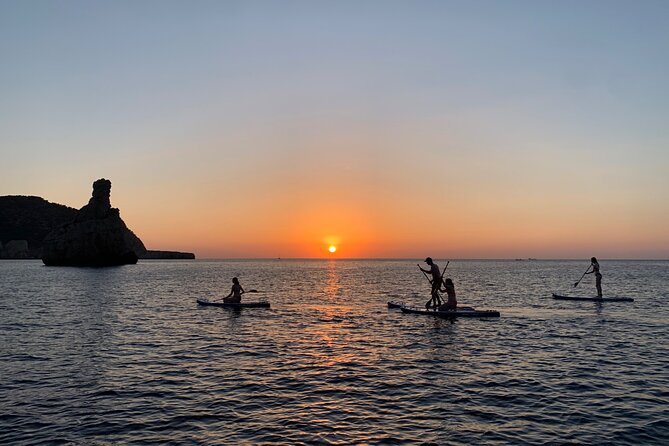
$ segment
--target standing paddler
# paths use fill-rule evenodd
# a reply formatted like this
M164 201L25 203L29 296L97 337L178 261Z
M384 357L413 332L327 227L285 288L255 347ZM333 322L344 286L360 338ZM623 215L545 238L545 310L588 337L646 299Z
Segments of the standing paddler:
M425 262L431 268L428 270L424 269L419 265L418 265L422 272L431 274L432 280L428 279L431 284L431 297L425 305L426 309L428 309L432 306L436 309L440 305L440 301L439 290L441 286L442 278L441 272L439 266L435 263L433 261L431 257L426 257Z
M600 272L600 266L596 258L597 257L591 257L591 265L592 271L587 272L584 274L595 274L596 282L597 296L601 298L602 296L602 288L601 283L602 279L602 275Z
M591 264L578 281L574 283L574 287L577 287L581 281L586 275L595 273L596 282L597 297L602 299L602 288L601 283L602 279L602 275L600 271L600 266L596 258L597 257L591 257Z

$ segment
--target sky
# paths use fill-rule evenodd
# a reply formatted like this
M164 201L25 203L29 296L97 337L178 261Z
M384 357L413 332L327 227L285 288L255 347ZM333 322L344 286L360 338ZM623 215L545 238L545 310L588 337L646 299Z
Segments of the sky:
M76 208L86 205L96 178L112 180L112 204L149 249L193 251L200 258L335 257L348 258L605 258L669 259L669 2L663 1L130 1L0 1L0 195L33 195Z

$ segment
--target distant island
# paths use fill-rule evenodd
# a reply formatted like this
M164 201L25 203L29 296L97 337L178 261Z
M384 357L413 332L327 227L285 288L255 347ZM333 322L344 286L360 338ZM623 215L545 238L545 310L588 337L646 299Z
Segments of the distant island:
M121 219L119 210L111 207L110 199L111 181L101 178L93 184L93 194L90 202L79 210L32 196L0 196L0 259L42 259L46 265L101 266L136 263L138 259L195 259L194 253L162 250L147 250L142 242L125 224Z
M141 256L140 255L140 259L195 259L195 254L188 252L169 251L157 250L147 250L146 253Z

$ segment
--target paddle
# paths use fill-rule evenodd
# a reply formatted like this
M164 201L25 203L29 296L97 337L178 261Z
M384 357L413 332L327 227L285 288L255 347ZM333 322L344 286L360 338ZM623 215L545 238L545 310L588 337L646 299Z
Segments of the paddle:
M421 268L420 264L417 264L417 265L423 274L426 279L427 279L430 284L432 283L423 269ZM432 296L429 301L426 304L426 308L428 308L430 302L432 301Z
M417 265L423 274L430 284L432 283L423 269L421 268L420 264L417 264Z
M589 268L593 265L590 265L581 277L573 286L576 287L578 286L580 282L588 272L591 269Z
M447 261L447 265L445 266L441 275L440 280L443 281L443 277L445 274L445 272L450 262L451 261ZM441 286L441 283L440 284Z
M440 277L440 281L439 283L440 289L443 282L443 277L447 268L450 263L450 261L447 261L447 263L442 272ZM437 303L439 306L443 304L443 299L442 301L441 296L438 295L438 301Z

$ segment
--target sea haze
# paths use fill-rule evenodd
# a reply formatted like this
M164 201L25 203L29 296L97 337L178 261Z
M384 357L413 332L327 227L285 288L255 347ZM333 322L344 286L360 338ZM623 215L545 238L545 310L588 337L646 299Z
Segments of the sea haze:
M669 261L601 261L604 294L636 298L631 304L553 301L552 292L594 295L594 278L588 275L576 289L573 285L590 263L583 261L451 261L446 274L454 280L460 304L501 311L501 318L445 320L423 315L407 315L385 308L388 299L423 305L430 287L413 260L373 261L338 260L186 261L141 261L136 265L101 269L44 267L39 261L0 261L0 444L76 443L81 444L153 443L194 444L355 444L525 444L559 443L666 444L669 439ZM234 310L196 305L196 298L219 299L229 292L233 275L247 288L261 293L244 295L244 300L269 299L272 308Z

